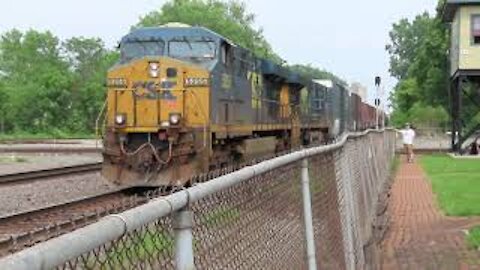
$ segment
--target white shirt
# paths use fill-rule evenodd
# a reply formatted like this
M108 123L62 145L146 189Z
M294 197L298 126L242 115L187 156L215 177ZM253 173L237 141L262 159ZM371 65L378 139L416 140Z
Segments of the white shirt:
M413 129L410 128L408 129L398 131L402 134L403 144L413 144L413 141L415 137L415 133Z

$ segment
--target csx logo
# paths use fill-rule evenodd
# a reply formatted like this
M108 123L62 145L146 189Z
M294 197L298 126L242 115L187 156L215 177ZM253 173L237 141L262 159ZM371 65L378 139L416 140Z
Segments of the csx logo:
M176 96L172 95L171 89L176 86L176 82L169 81L165 80L160 82L150 81L138 81L134 82L132 86L135 97L141 99L143 98L148 99L157 99L172 100L176 100Z

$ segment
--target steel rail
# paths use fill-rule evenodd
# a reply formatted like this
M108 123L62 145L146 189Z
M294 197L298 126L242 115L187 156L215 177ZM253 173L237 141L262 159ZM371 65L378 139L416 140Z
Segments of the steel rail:
M17 183L35 180L45 178L57 176L88 172L99 171L102 165L102 162L96 162L84 164L67 166L63 167L51 168L38 170L28 171L13 173L0 175L0 185L9 183Z
M20 212L5 216L0 217L0 230L4 235L0 240L0 254L5 255L9 249L16 248L12 244L23 246L32 242L41 242L41 239L50 239L55 232L58 235L60 231L64 233L77 229L80 224L86 225L97 220L101 217L115 212L137 206L148 201L149 197L138 197L135 195L126 195L130 193L135 194L136 187L128 187L82 198L31 210ZM22 224L29 224L28 229L22 228ZM14 224L16 228L7 233L10 229ZM85 209L91 209L86 212ZM115 203L111 203L112 199ZM36 221L38 225L34 225Z

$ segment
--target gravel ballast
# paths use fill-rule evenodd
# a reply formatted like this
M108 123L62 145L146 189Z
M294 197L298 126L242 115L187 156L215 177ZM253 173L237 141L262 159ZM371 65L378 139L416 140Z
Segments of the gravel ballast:
M20 184L7 185L0 187L0 217L11 215L16 213L29 211L83 198L97 195L118 189L118 187L110 184L103 179L99 172L88 173L48 178Z

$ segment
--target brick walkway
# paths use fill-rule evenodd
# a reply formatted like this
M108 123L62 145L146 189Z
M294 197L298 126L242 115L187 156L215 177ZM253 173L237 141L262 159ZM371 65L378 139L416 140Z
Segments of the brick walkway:
M471 250L467 248L464 237L466 229L480 223L480 218L453 218L444 216L438 209L429 183L423 170L417 163L411 164L405 163L403 158L398 170L391 192L391 197L389 205L390 227L382 243L382 269L430 269L434 270L441 269L480 269L480 251Z

